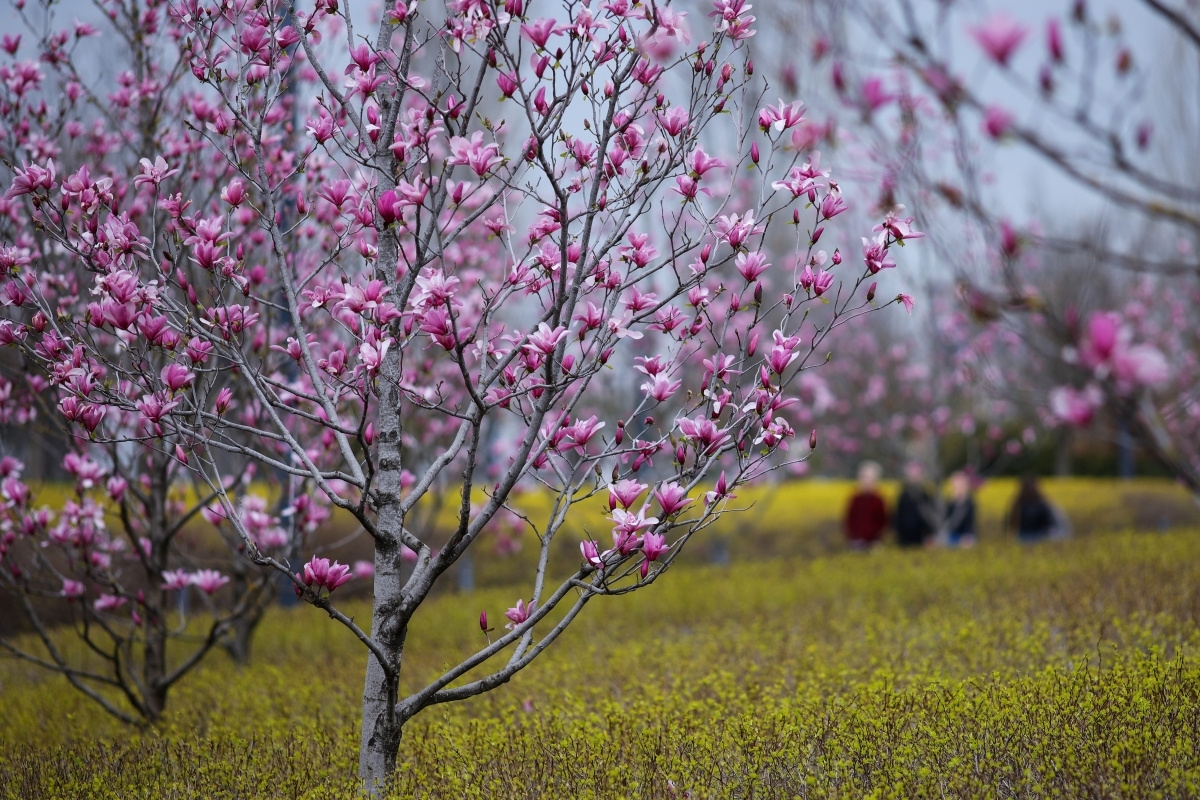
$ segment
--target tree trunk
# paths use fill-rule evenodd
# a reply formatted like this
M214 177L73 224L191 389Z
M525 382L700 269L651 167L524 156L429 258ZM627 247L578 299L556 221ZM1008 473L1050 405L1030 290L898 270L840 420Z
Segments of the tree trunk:
M161 619L147 619L143 621L146 638L143 650L143 717L152 724L159 719L165 709L168 689L165 685L166 673L166 631Z
M402 733L403 720L397 715L398 672L394 669L391 678L373 653L368 656L363 698L363 713L361 729L359 777L372 797L379 796L387 786L394 772ZM386 626L392 614L380 606L388 605L379 601L383 597L377 588L373 618L373 630L378 626ZM385 649L389 660L398 670L402 647ZM377 565L376 580L378 588L379 574Z
M363 697L359 776L372 796L378 796L386 786L395 768L403 721L397 714L398 681L407 627L401 546L404 521L400 508L401 436L402 422L398 386L400 373L399 348L388 354L379 377L378 433L376 439L377 486L371 499L377 512L375 541L373 613L370 634L389 663L382 665L374 652L369 652Z

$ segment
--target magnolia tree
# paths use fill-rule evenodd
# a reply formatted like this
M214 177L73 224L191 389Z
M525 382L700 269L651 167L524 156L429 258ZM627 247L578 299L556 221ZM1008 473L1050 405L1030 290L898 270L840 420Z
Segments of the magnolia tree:
M1124 5L1114 14L1077 0L1032 17L1016 19L1014 10L989 10L932 2L858 3L812 8L820 31L812 36L812 54L841 104L837 116L874 160L885 185L919 198L926 225L939 232L933 248L951 265L982 336L998 325L1016 333L1028 346L1030 361L1039 361L1046 343L1055 351L1049 366L1062 382L1040 393L1046 422L1088 423L1101 417L1126 430L1193 491L1200 487L1200 455L1195 446L1196 392L1200 378L1188 357L1168 364L1163 355L1184 344L1172 326L1174 297L1192 296L1200 218L1188 144L1194 140L1196 71L1177 66L1194 63L1200 28L1191 8L1152 0ZM1112 218L1112 235L1064 235L1078 224L1046 207L1028 224L1013 223L1014 204L1001 196L1014 182L995 172L997 161L1015 152L1032 170ZM1058 259L1082 252L1106 268L1161 275L1103 309L1049 296ZM1170 283L1174 296L1146 302L1146 287ZM1138 44L1139 38L1154 41L1169 65ZM1172 70L1170 84L1154 80L1158 68ZM856 46L869 39L870 53Z
M370 36L337 0L307 6L194 2L104 6L117 33L134 48L134 68L112 84L90 85L73 59L80 28L41 39L41 65L14 56L6 68L4 159L14 174L4 200L4 344L17 348L34 389L76 443L77 498L40 509L12 463L5 465L4 581L17 591L70 605L79 631L92 642L98 627L119 644L108 664L159 660L169 595L190 586L220 601L226 576L177 562L175 532L192 512L167 502L174 487L192 487L183 502L218 526L247 565L289 579L297 595L349 629L367 651L359 776L376 791L394 769L404 723L426 707L471 697L503 684L542 653L595 597L628 593L656 581L688 542L728 509L736 487L788 461L797 376L824 360L829 332L877 307L875 274L894 265L892 246L919 236L900 212L883 213L850 257L817 249L844 204L828 172L790 141L804 114L798 101L765 102L746 47L755 22L744 1L718 0L706 18L624 0L530 8L520 1L388 4ZM535 489L554 498L545 518L524 517L540 556L500 635L405 696L399 686L408 625L435 586L493 524L511 525L515 493ZM369 629L340 611L331 596L353 576L347 566L304 552L295 528L314 522L325 505L351 516L374 539L374 602ZM573 505L598 493L607 495L612 542L580 541L581 565L569 576L548 573L550 547ZM433 492L453 495L455 528L436 550L414 512ZM254 496L249 466L282 479L291 500L275 511ZM129 679L162 691L197 657ZM791 252L774 266L761 247L771 228L790 230ZM108 676L73 667L60 652L51 662L81 686ZM244 600L230 595L214 605L214 626L237 614ZM607 391L620 372L640 375L636 393Z

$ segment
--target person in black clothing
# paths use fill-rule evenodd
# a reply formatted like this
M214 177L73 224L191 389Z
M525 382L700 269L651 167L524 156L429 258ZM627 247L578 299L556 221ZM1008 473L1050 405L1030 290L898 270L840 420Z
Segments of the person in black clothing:
M971 478L961 471L951 475L949 479L951 497L947 506L944 526L950 546L970 547L977 541L975 503L971 493Z
M1021 542L1039 542L1048 537L1056 522L1053 510L1038 488L1036 479L1031 476L1023 478L1019 492L1010 512L1008 521L1010 528L1015 529Z
M934 532L934 527L931 523L933 508L931 496L925 485L922 467L918 462L911 462L905 466L905 481L897 503L894 521L898 544L902 547L916 547L923 546Z

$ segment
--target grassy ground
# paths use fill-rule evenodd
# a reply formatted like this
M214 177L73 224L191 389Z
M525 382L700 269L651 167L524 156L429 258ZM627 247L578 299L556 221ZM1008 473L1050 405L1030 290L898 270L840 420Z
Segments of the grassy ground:
M593 604L567 637L512 683L476 701L428 710L407 729L395 797L582 798L691 797L1186 797L1200 795L1200 566L1192 531L1098 535L1029 548L994 540L970 551L880 552L679 569L642 594ZM254 666L239 670L217 657L172 696L172 711L160 728L136 734L115 725L55 679L9 662L0 668L0 798L317 798L353 796L362 651L346 633L311 608L274 612L259 636ZM441 596L415 620L405 665L410 686L481 643L476 620L481 608L497 619L521 588Z

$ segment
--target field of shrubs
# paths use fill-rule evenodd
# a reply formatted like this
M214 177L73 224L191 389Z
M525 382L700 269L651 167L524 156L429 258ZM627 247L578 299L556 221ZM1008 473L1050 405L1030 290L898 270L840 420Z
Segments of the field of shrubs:
M565 638L507 686L474 701L429 710L407 728L395 797L481 798L1176 797L1200 796L1200 530L1166 532L1099 533L1027 548L990 536L972 550L897 551L739 561L726 568L687 564L642 594L593 603ZM354 798L363 652L344 630L312 609L274 610L257 635L252 666L238 669L218 655L174 693L163 725L143 732L122 728L55 679L19 663L0 663L0 798ZM498 617L524 589L516 586L441 596L418 616L405 659L413 683L479 644L478 612ZM349 610L365 618L368 606L355 600Z

